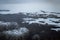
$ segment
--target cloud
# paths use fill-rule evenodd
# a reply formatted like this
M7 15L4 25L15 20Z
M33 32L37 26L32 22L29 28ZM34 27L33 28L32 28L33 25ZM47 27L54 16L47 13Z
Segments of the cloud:
M0 5L1 3L3 4L7 3L5 4L14 3L22 3L33 2L39 2L39 0L0 0Z

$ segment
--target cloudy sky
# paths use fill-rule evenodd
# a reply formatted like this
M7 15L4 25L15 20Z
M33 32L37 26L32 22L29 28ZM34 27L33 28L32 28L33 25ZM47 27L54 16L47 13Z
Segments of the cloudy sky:
M60 1L58 0L0 0L0 10L10 10L10 12L35 12L40 10L51 11L60 11L60 7L58 8L59 7L55 8L57 6L52 7L54 6L51 4L60 3Z
M22 3L33 2L39 2L46 1L44 2L48 1L58 3L60 3L60 0L0 0L0 4L3 3L3 4L8 3Z
M33 2L37 2L38 1L39 2L41 0L0 0L0 3L4 4L7 3L5 4L12 3L22 3Z

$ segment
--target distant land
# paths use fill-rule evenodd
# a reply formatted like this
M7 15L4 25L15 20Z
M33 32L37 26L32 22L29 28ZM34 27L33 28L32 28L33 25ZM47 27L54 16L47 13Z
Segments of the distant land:
M11 10L0 10L0 12L9 12Z

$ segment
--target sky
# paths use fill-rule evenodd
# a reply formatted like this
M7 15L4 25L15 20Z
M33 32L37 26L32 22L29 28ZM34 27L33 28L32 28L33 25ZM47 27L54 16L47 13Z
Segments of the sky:
M55 5L54 7L53 4L54 4L60 1L58 0L0 0L0 10L10 10L10 13L12 13L16 12L14 13L19 12L35 12L40 10L49 11L60 11L60 6L55 7L57 6ZM5 13L5 12L4 11L4 13Z
M7 4L12 3L10 4L15 3L22 3L33 2L43 2L41 1L47 2L51 2L60 3L60 0L0 0L0 4Z
M0 4L8 4L12 3L10 4L15 3L22 3L33 2L37 2L38 1L39 2L41 0L0 0Z

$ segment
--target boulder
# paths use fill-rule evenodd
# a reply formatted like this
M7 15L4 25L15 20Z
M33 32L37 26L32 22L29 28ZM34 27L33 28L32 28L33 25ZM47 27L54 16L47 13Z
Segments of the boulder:
M1 31L10 30L18 28L18 23L16 22L0 22L0 33Z
M3 31L4 37L5 35L6 40L23 40L27 39L29 34L29 30L27 28L23 27L22 28L11 30L7 31Z

